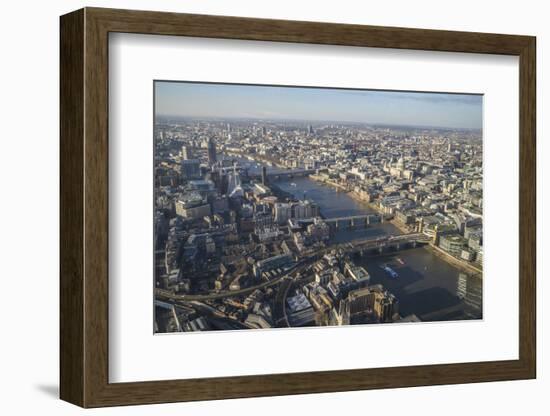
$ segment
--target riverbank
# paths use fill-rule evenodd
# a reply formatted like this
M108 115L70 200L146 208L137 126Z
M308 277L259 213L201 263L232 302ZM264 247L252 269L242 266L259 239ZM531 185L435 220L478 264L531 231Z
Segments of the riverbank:
M308 176L311 179L333 187L336 188L341 191L349 192L347 188L344 186L339 184L332 181L326 180L317 175L312 174Z
M281 189L278 185L274 183L269 183L269 187L274 195L279 199L286 200L294 200L296 199L293 194L292 194Z
M356 201L366 205L368 208L375 212L381 214L379 215L384 215L381 211L376 205L371 202L367 201L357 193L354 191L349 191L349 196Z
M461 259L456 258L439 247L435 246L432 242L424 248L429 250L435 255L466 272L481 276L483 271L471 263ZM391 223L403 233L409 233L411 232L406 225L401 222L396 220L392 220Z
M466 272L471 273L481 278L483 274L483 270L475 266L471 263L457 258L431 243L424 248L429 250L435 255L450 263Z
M311 179L326 185L334 187L338 190L346 192L349 197L354 200L360 203L365 205L367 208L375 213L383 214L375 205L367 201L354 191L350 191L344 186L329 180L324 179L319 176L311 174L309 177Z
M453 265L466 272L476 274L474 275L482 277L482 270L471 263L457 258L438 247L430 243L426 248L432 252L432 253L448 263ZM318 182L341 189L345 190L348 196L356 201L366 205L367 208L381 215L385 215L373 204L366 201L353 191L349 191L343 186L327 180L323 179L316 175L310 175L310 178ZM411 231L407 225L395 219L388 221L390 223L403 234L409 234Z
M404 234L408 234L412 231L408 228L409 227L400 221L394 219L390 221L389 222L397 228Z

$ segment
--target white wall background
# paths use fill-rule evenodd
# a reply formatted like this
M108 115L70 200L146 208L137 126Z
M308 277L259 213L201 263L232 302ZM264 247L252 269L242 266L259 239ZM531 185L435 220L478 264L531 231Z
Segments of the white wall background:
M549 66L545 64L550 55L550 29L545 2L533 0L513 1L470 1L453 2L404 0L380 2L271 0L267 1L235 0L224 2L212 0L175 1L162 0L83 1L55 0L45 2L20 0L3 4L0 20L2 60L0 67L1 96L0 127L0 187L2 198L0 209L0 275L2 279L0 309L2 340L0 347L0 408L3 414L24 414L31 413L63 415L77 414L83 410L58 400L58 159L58 123L59 53L58 16L84 6L96 6L286 19L537 35L538 45L538 210L538 309L539 351L538 380L331 394L324 394L119 408L87 411L88 414L137 415L189 414L195 415L232 414L292 415L302 412L314 412L319 415L336 414L346 410L355 413L386 413L418 415L517 414L549 410L550 364L545 355L549 332L541 330L546 322L544 302L550 301L549 285L544 283L544 235L550 235L550 229L542 214L549 209L548 192L543 193L543 183L547 182L549 169L542 166L550 157L550 146L544 142L543 121L546 103L550 101Z

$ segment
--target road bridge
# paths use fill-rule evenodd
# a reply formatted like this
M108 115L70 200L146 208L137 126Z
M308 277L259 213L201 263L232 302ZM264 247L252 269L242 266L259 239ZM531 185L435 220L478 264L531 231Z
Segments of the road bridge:
M355 240L350 242L331 245L322 249L318 250L307 257L302 259L291 268L279 276L271 280L252 286L238 290L214 292L203 294L176 294L172 291L156 288L155 293L156 299L161 300L178 301L201 301L212 300L245 295L250 293L257 289L261 289L279 284L284 280L298 275L304 271L324 255L333 251L339 252L343 254L357 254L362 255L374 253L382 253L387 250L399 250L429 243L431 238L421 233L411 233L400 235L389 235L376 238Z
M366 227L371 224L378 223L382 222L383 218L380 214L365 214L364 215L342 216L343 217L325 218L324 220L328 225L336 229L341 228L343 224L348 224L349 228L355 228Z
M272 181L285 180L300 177L304 177L309 175L315 173L315 169L293 169L295 170L290 170L274 171L266 173L267 179ZM253 173L248 173L248 178L253 179L257 179L257 180L261 179L261 174Z

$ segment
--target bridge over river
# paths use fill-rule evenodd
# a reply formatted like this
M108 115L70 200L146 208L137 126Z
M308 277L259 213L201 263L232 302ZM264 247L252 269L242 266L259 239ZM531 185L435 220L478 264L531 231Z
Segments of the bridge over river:
M315 169L296 169L292 170L288 170L267 172L266 175L268 179L273 181L284 180L295 178L308 176L309 175L315 173ZM248 177L252 179L261 179L261 174L248 173Z
M353 228L366 227L371 224L383 222L383 216L376 214L365 214L363 215L356 215L336 217L324 218L324 222L333 228L338 229L347 224L349 228Z
M420 233L410 233L412 234L395 235L385 236L373 239L368 239L354 240L350 242L331 245L312 253L308 253L307 257L301 259L291 268L276 278L243 289L230 291L218 291L201 294L176 294L171 291L159 288L155 289L155 296L159 299L177 301L204 301L246 295L257 289L265 288L279 283L286 279L299 275L324 255L333 251L339 252L343 254L352 254L367 255L373 253L382 253L387 250L400 250L415 247L419 245L428 243L432 238Z
M383 236L375 239L357 240L346 243L338 244L337 249L347 254L358 254L362 255L374 252L381 253L385 251L394 250L396 251L408 248L414 248L420 245L429 244L432 238L422 233L408 233L410 234Z

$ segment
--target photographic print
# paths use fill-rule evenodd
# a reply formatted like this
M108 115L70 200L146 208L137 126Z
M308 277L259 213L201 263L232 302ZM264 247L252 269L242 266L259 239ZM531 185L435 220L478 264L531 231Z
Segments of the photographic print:
M482 319L483 235L483 188L482 95L449 93L165 81L154 81L154 295L155 333L431 322Z

